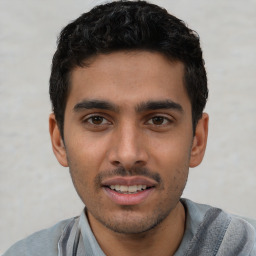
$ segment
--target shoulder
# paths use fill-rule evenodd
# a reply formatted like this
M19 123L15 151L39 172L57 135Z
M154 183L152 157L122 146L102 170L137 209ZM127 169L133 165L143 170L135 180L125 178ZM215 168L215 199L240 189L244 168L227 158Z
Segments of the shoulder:
M234 218L238 218L243 220L250 224L256 231L256 220L254 219L252 219L245 217L234 215L233 216Z
M229 217L232 221L234 220L239 222L240 221L250 224L252 227L252 228L256 230L256 220L245 217L239 216L234 214L230 214L220 209L206 204L202 204L194 202L188 199L182 198L181 201L190 217L194 219L196 218L199 219L200 222L206 217L209 212L213 212L214 211L220 213L225 213L225 215Z
M218 244L218 252L223 253L220 255L256 255L256 221L251 219L230 214L218 208L207 205L201 204L196 203L186 199L182 199L181 201L183 204L189 217L189 228L192 232L195 237L209 237L209 244L213 245L214 237L216 237L216 244ZM239 254L240 251L243 254ZM233 251L233 254L230 252Z
M237 241L241 241L241 243L244 247L248 247L248 256L252 256L256 255L256 220L243 217L235 215L230 215L232 216L232 220L229 226L229 230L227 230L227 234L229 233L232 238Z
M50 256L54 256L58 255L58 242L63 232L66 228L75 218L64 220L59 222L50 228L39 231L16 243L5 252L2 256L46 256L44 255Z

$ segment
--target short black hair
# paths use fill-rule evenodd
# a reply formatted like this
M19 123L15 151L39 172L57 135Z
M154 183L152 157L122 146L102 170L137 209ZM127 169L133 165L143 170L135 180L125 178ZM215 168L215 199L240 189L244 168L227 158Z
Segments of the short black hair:
M163 8L145 1L116 1L109 3L100 5L95 7L90 11L81 15L81 16L69 24L62 30L58 39L57 49L53 57L49 89L53 112L54 112L62 138L64 138L64 116L70 84L70 75L73 69L78 66L84 67L86 59L99 54L106 54L117 51L124 50L145 50L159 52L168 58L173 61L181 61L184 65L184 82L192 107L192 121L194 133L198 120L202 117L202 113L208 97L207 78L198 34L194 31L188 28L183 21L170 14Z

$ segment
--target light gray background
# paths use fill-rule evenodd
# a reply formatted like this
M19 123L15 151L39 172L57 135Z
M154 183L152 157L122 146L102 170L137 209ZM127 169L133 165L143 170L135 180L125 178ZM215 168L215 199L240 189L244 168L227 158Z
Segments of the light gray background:
M70 0L0 0L0 107L0 140L1 144L0 163L0 252L4 251L14 242L35 231L49 226L60 220L79 214L82 209L82 204L77 196L70 179L68 169L59 166L52 153L48 131L48 116L51 110L48 95L48 83L51 59L56 47L55 41L60 29L79 15L102 1ZM209 80L210 97L206 110L210 115L210 126L208 147L204 161L199 168L191 169L187 187L183 195L196 201L221 207L231 212L250 217L256 218L256 188L255 184L256 176L256 131L256 69L256 0L220 0L210 1L203 0L157 1L153 2L163 6L187 23L200 34Z

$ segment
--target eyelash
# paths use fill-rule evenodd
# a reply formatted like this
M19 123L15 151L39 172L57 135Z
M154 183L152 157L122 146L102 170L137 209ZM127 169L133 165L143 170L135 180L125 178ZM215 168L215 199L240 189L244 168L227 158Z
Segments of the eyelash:
M158 115L156 115L152 117L146 122L149 123L151 119L151 123L150 124L157 126L165 126L171 123L173 123L171 122L173 121L168 118L164 116ZM157 119L155 120L156 122L158 118L159 119L164 122L160 124L156 124L152 123L154 122L154 119Z
M87 117L84 121L83 119L83 123L89 123L91 125L96 126L105 125L110 123L106 118L101 115L94 115ZM101 119L106 123L102 124L103 123L98 124L94 124L94 123L89 121L90 120L92 121L93 118L99 118Z
M97 128L104 127L112 124L112 122L102 115L98 114L99 115L94 114L96 115L92 115L83 120L82 122L91 126L93 126ZM150 116L145 123L147 125L152 125L152 126L160 128L161 127L165 127L173 123L173 120L164 116L160 115L153 115L155 116ZM93 118L97 118L101 119L102 122L101 122L97 124L93 123ZM154 121L159 121L159 118L162 123L158 124L154 124Z

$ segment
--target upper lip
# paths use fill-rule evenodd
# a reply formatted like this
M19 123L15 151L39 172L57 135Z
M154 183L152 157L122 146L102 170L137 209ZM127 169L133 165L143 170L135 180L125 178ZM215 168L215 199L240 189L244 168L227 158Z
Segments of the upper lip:
M108 178L106 179L102 182L102 186L120 185L132 186L135 185L145 185L148 187L152 187L157 185L157 181L153 180L150 178L142 176L138 176L126 177L117 176L117 177Z

